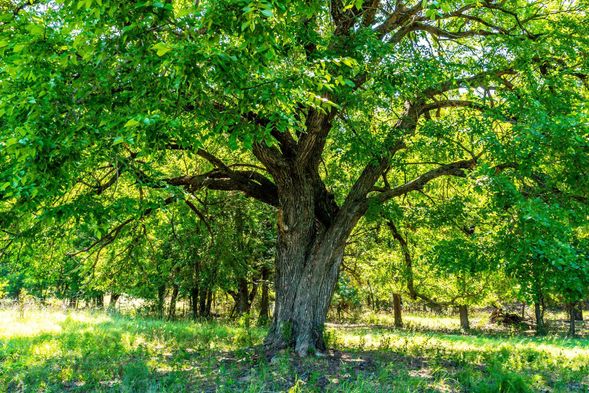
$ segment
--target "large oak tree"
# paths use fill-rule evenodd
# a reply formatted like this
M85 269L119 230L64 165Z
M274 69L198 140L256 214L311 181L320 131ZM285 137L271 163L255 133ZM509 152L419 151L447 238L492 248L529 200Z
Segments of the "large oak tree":
M487 175L498 168L535 166L538 150L556 145L586 153L586 84L588 43L582 28L587 25L586 1L445 1L340 0L116 1L101 0L29 1L2 3L0 46L0 194L6 207L34 212L36 219L52 223L65 217L91 215L112 226L79 251L109 243L124 226L151 213L158 206L188 200L204 188L240 192L276 208L278 232L275 281L276 299L272 326L266 341L269 348L293 347L301 355L324 348L322 329L341 265L346 241L359 220L372 208L425 187L440 178L463 177L474 168ZM575 182L562 179L562 192L574 192Z

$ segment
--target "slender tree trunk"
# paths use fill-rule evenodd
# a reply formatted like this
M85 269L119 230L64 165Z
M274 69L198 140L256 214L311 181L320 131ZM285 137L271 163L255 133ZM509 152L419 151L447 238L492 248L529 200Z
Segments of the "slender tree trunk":
M270 269L267 267L263 267L261 272L262 286L260 305L260 310L258 320L258 325L263 326L267 325L269 318L269 283Z
M544 313L543 308L541 302L536 301L534 304L535 317L536 321L536 334L538 335L542 335L546 334L546 329L544 321Z
M417 299L417 293L414 286L414 280L412 260L407 240L400 232L396 226L393 221L388 220L387 224L393 236L393 238L399 242L404 259L405 263L404 275L407 283L407 288L409 295L413 300Z
M464 305L461 305L457 308L459 309L460 321L461 329L464 331L468 331L470 328L470 326L468 314L468 306Z
M190 295L192 317L192 319L196 321L197 320L199 315L198 310L199 289L196 285L191 288Z
M236 299L235 311L238 316L248 312L249 308L249 300L248 302L249 295L247 282L245 278L240 278L238 281L238 290L237 294Z
M212 314L211 313L212 301L213 297L213 293L212 289L208 289L206 295L205 313L205 317L209 318Z
M207 296L209 290L208 288L205 288L201 289L201 292L199 300L199 304L200 316L205 318L208 317L207 312L207 304L206 306Z
M576 333L576 328L575 324L576 318L576 310L577 306L576 303L570 303L567 308L568 308L569 314L569 333L568 331L569 336L574 337L575 337Z
M583 321L583 302L576 302L573 310L574 318L577 321Z
M165 284L161 284L163 285L158 286L158 296L157 311L156 309L159 318L162 319L164 316L165 297L166 293L166 288Z
M192 316L193 321L198 319L199 313L199 303L198 305L199 295L202 296L204 295L199 287L200 281L200 260L196 257L193 263L192 287L190 291L190 296Z
M400 328L403 326L402 317L402 310L401 295L397 293L393 293L393 301L394 321L394 325L396 328Z
M111 293L111 295L108 308L110 309L108 310L114 310L116 306L116 304L121 295L117 293Z
M172 291L170 299L168 314L168 319L171 320L175 319L176 315L176 309L177 297L179 292L179 288L178 284L174 283L172 287Z
M93 306L97 308L103 308L104 304L104 293L100 292L98 292L93 296L92 301L93 299Z
M250 292L248 296L248 310L246 311L250 312L252 307L258 291L259 281L259 277L252 279L252 286Z

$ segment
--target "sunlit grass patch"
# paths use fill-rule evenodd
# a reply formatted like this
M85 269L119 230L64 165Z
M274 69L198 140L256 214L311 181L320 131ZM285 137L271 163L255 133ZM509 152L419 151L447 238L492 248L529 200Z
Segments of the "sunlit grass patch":
M476 385L476 380L487 378L505 378L516 387L511 391L526 391L520 386L539 387L551 386L565 392L581 380L586 385L589 371L589 341L585 339L571 339L552 337L541 338L516 336L503 336L489 337L477 335L452 334L433 332L420 332L390 329L375 329L367 327L355 327L343 329L331 329L332 340L339 348L360 351L372 350L381 353L389 351L409 357L424 359L429 364L437 364L443 368L452 370L449 375L454 375L461 383L472 387ZM491 385L488 391L500 391L492 389L503 389L502 385Z
M523 392L527 391L582 392L589 388L589 340L555 337L539 338L522 335L500 335L464 334L457 330L446 329L452 322L437 317L431 329L396 329L380 326L332 326L325 332L332 349L325 357L299 359L287 351L268 360L259 347L265 334L265 329L249 326L248 322L210 321L197 322L185 321L170 322L146 318L133 318L100 312L28 311L21 320L17 311L0 311L0 391L35 392L41 391L116 392L170 391L174 392L193 391L246 392L285 391L293 389L303 392L327 391L350 392L466 391L471 392ZM424 316L408 316L406 320L421 320Z
M197 323L187 322L169 322L140 318L128 318L104 313L48 311L28 311L22 319L17 311L5 310L0 315L0 390L34 391L43 390L100 390L116 389L131 386L148 388L144 381L159 381L155 384L164 390L175 384L211 374L214 366L205 356L213 351L227 351L258 344L263 336L263 330L252 328L247 332L240 326L210 322ZM188 374L178 378L177 372Z

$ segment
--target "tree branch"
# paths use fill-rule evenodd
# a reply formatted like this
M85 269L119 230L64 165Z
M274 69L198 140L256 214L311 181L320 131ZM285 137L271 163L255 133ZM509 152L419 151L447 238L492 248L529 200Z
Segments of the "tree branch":
M234 191L240 191L247 195L270 205L274 206L278 206L278 195L276 186L266 177L255 171L234 171L226 167L225 168L215 169L205 174L188 176L182 176L165 180L167 184L178 186L183 186L188 192L193 193L202 188L206 188L215 190Z
M435 179L442 176L455 176L464 177L465 175L464 170L473 168L476 164L476 160L473 159L454 162L450 164L446 164L438 168L431 170L412 180L399 186L398 186L372 197L372 199L382 203L388 200L408 193L412 191L421 190L426 184Z

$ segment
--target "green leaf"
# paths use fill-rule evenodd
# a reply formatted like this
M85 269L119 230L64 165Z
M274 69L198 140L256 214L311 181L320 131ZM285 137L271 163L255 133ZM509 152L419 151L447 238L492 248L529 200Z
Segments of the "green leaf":
M130 128L137 127L140 123L140 122L134 119L129 119L124 125L125 128Z
M119 137L116 137L113 141L112 145L114 146L122 143L125 141L123 137L121 136L117 136Z
M152 46L152 49L156 50L156 54L161 57L174 49L171 45L161 42Z

